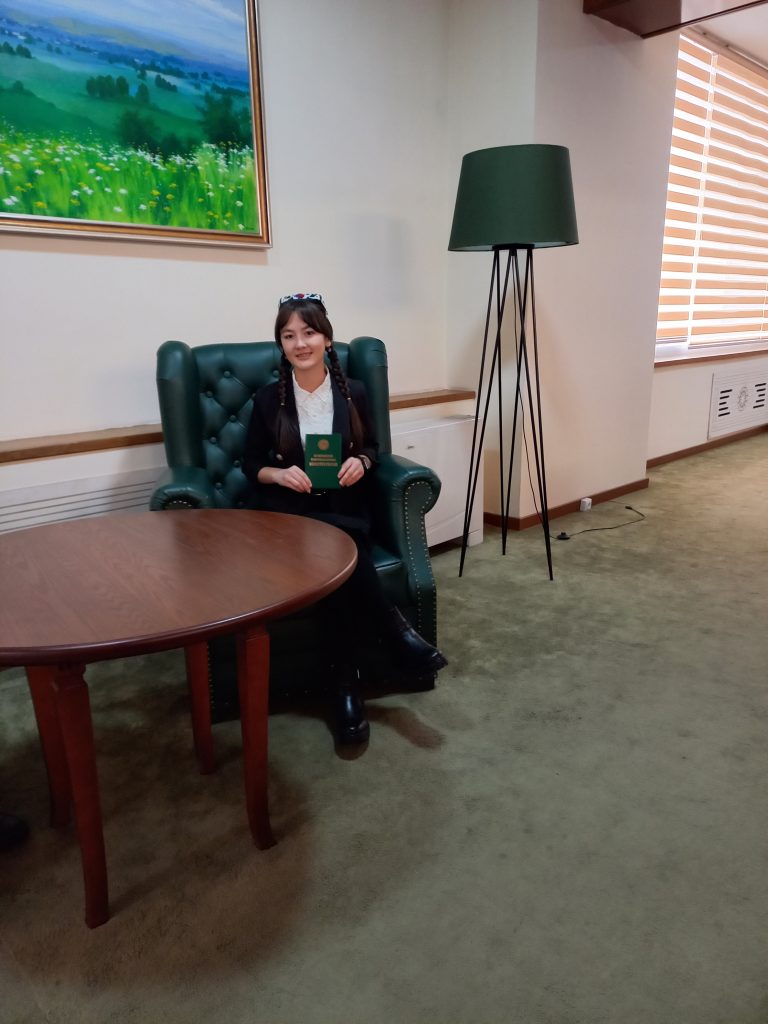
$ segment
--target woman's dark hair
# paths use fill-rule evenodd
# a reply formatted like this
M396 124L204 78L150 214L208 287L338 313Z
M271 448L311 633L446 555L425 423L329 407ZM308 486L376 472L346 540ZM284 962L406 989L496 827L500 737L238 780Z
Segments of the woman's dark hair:
M280 371L278 386L280 405L276 430L278 449L282 448L289 428L289 419L285 408L286 396L291 385L291 365L283 353L281 338L282 331L293 314L297 313L305 323L330 341L331 345L327 352L331 372L339 390L347 402L349 411L351 439L353 443L353 452L357 452L364 447L364 431L360 416L351 396L348 382L339 362L337 353L333 347L333 328L324 305L321 300L304 298L290 298L281 301L275 323L275 340L281 352Z
M298 299L291 298L281 301L275 323L275 341L281 349L281 333L293 313L298 313L302 320L316 331L322 334L332 342L333 338L333 328L324 305L321 301L304 298Z

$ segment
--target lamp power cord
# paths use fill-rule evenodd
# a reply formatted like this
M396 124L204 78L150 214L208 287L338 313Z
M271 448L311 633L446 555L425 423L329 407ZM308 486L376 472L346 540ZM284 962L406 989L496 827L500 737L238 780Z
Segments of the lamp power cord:
M581 534L593 532L599 532L619 529L630 525L634 525L646 519L646 515L631 505L625 504L623 508L634 513L637 518L609 526L587 528L569 533L562 531L554 537L551 533L549 538L564 541ZM612 500L608 503L612 503L621 504L617 501Z
M563 530L558 535L549 534L551 540L567 541L576 536L587 533L615 530L644 521L647 517L643 512L628 504L624 504L623 508L634 513L637 518L609 526L587 528L569 533ZM526 466L530 490L538 520L543 524L543 517L536 500L536 495L533 484L531 471L530 456L525 425L524 409L520 409L523 414L521 418L522 434L526 456ZM623 504L614 499L609 499L608 503Z

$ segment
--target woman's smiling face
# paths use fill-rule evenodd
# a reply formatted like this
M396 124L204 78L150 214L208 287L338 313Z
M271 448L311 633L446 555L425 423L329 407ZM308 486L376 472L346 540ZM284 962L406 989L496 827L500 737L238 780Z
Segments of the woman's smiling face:
M326 348L330 348L330 341L303 320L298 313L294 312L281 330L280 337L283 352L294 370L303 373L318 369L323 363Z

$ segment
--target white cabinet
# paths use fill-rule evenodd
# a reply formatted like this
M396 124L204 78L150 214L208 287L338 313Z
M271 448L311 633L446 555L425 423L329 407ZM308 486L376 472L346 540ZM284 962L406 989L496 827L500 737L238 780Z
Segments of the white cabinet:
M427 542L431 546L462 536L474 421L474 416L447 416L413 421L391 422L392 452L433 469L442 481L441 493L435 506L426 516ZM469 534L469 545L475 545L483 540L483 477L481 464Z

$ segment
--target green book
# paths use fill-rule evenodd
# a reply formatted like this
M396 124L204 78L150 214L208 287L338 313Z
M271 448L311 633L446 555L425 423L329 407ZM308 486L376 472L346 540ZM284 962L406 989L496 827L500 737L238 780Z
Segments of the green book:
M310 479L314 489L327 489L340 487L338 476L341 465L341 457L342 439L339 433L329 434L307 434L305 445L305 470Z

